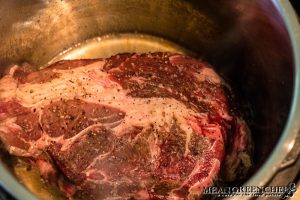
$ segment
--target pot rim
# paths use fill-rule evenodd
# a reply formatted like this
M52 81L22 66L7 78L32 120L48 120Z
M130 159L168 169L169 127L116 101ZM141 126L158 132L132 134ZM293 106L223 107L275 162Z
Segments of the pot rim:
M300 118L300 56L296 56L300 54L300 26L295 12L289 1L283 0L272 0L284 21L292 44L295 68L294 69L294 83L293 94L289 116L283 132L275 148L272 152L270 156L264 164L260 168L243 186L262 186L266 184L276 172L280 169L280 165L292 148L296 139L300 127L300 123L296 120ZM0 186L3 188L16 198L21 200L22 199L27 199L38 200L36 196L28 190L10 173L9 174L6 167L0 164L0 172L1 176L0 181ZM232 197L231 199L250 199L251 197L241 196L236 197Z

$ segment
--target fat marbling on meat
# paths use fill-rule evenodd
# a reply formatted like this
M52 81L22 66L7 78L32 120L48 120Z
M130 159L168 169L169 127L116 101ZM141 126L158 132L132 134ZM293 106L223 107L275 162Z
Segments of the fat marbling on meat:
M191 57L172 53L127 54L116 55L106 59L93 59L60 61L36 72L28 65L14 65L0 81L0 138L6 149L11 155L29 158L39 169L45 180L58 176L54 181L61 182L62 178L68 180L68 184L58 183L66 196L82 199L124 199L128 198L139 199L194 199L200 196L204 187L212 185L214 181L223 178L231 181L235 179L238 173L247 171L250 166L250 133L244 120L233 112L230 90L221 78L217 75L209 64Z

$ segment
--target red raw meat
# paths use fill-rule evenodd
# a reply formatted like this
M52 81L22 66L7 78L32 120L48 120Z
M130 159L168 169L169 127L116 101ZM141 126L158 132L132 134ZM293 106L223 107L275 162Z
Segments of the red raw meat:
M60 61L38 71L29 70L28 65L12 67L7 75L0 80L0 138L11 155L31 158L40 169L41 175L46 179L60 171L58 176L62 176L72 184L59 185L66 195L84 199L181 199L185 198L194 199L201 195L203 188L210 185L218 178L222 162L225 176L234 179L237 168L248 168L250 138L248 129L244 121L232 112L230 96L230 90L223 81L208 64L190 57L171 53L153 53L149 54L120 54L107 59Z

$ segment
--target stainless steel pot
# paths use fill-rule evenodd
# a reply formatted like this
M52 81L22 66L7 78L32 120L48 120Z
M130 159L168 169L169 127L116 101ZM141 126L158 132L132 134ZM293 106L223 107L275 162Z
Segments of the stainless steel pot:
M32 0L28 1L14 0L0 0L0 69L2 73L13 63L29 62L39 67L44 66L61 52L79 43L89 39L109 34L131 33L152 35L175 43L194 53L215 66L216 70L230 83L241 102L240 106L243 111L252 131L255 145L254 160L255 165L253 171L244 185L266 185L280 169L294 163L299 153L294 151L292 156L286 158L294 146L299 129L300 107L299 83L300 73L300 28L295 14L288 0L253 0L249 1L239 0L216 1L202 0L154 0L150 1L142 0L88 0L84 1L76 0ZM9 169L7 163L2 161L0 167L0 184L9 192L18 199L34 199L34 195L22 186L16 179Z

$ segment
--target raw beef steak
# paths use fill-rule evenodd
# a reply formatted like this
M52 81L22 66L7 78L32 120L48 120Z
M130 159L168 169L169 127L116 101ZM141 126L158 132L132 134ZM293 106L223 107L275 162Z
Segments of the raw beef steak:
M223 81L208 64L190 57L171 53L152 53L150 54L120 54L107 59L74 60L57 62L42 70L35 71L28 65L14 66L0 81L0 137L7 151L12 155L30 159L39 169L42 176L47 180L56 181L60 188L69 198L90 199L194 199L200 196L203 188L210 185L219 177L220 171L227 180L234 180L237 173L245 172L250 166L249 148L250 144L249 131L244 121L233 113L231 105L230 90Z

